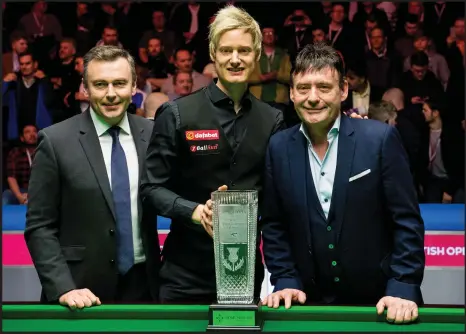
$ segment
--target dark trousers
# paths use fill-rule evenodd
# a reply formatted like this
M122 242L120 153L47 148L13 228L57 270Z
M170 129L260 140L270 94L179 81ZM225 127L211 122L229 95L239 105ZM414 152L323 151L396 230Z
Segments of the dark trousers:
M135 303L153 303L154 301L151 295L149 287L149 282L146 267L146 263L135 264L125 275L119 275L117 285L114 294L115 294L113 298L104 298L100 297L100 299L103 304L116 303L124 303L128 304ZM48 304L56 304L59 300L48 301L42 289L40 302ZM77 289L87 288L85 285L81 287ZM91 289L90 289L92 293L97 293ZM109 292L110 295L113 294Z
M164 260L159 273L160 279L159 301L163 304L213 304L216 300L216 287L215 280L213 283L210 275L206 275L210 277L203 277L197 273L194 273L176 264L166 260Z
M115 300L116 302L129 303L144 303L153 301L150 293L148 277L146 266L146 263L140 263L135 265L124 275L120 275L117 286Z
M193 304L208 305L217 302L216 280L215 273L204 275L190 271L174 263L164 260L160 272L160 282L159 299L161 304ZM262 283L264 276L264 268L260 269L256 265L255 286L254 294L256 298L260 298L260 292Z

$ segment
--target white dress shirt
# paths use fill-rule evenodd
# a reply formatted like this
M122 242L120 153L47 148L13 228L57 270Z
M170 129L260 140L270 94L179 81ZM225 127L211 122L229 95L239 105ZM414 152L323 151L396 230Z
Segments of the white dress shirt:
M138 209L139 173L139 168L138 155L130 127L126 112L124 117L118 126L121 128L119 136L119 140L124 151L126 158L128 168L130 185L131 211L132 229L134 252L134 264L144 262L145 259L140 232ZM111 126L106 123L90 108L91 115L99 140L105 164L110 186L112 188L111 175L111 158L113 141L111 136L107 131Z

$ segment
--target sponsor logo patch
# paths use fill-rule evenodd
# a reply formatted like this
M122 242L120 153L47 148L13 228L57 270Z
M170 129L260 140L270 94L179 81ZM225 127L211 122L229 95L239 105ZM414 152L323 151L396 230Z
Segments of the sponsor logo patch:
M186 140L190 141L209 140L219 140L219 131L217 130L189 130L185 132L185 134Z
M190 147L190 151L194 153L199 152L207 152L218 151L219 147L219 144L216 144L212 145L191 145Z

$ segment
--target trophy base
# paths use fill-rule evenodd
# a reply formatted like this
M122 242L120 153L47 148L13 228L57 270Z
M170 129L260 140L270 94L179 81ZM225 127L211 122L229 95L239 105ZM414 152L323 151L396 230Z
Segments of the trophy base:
M260 299L256 299L252 304L211 304L209 310L209 324L207 328L208 331L233 331L237 330L244 331L261 331L263 326L263 320L260 313L261 303Z

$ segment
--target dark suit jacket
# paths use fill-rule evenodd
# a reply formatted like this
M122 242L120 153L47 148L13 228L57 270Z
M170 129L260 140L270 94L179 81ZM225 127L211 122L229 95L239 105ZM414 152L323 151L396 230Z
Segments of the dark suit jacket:
M88 288L103 301L111 301L115 296L119 274L116 264L116 220L110 185L96 130L88 111L40 131L38 145L32 167L28 194L29 200L26 220L25 239L43 288L42 301L56 302L61 295L73 289ZM143 219L141 205L139 201L140 226L143 246L146 257L147 271L153 297L156 297L158 264L160 259L160 251L156 227L156 222L150 222ZM138 154L140 176L144 172L146 150L151 134L152 122L138 116L128 114L129 122Z
M420 287L423 277L425 261L424 248L424 228L406 156L398 134L394 127L372 120L353 119L342 115L338 145L338 157L328 222L337 229L335 246L342 271L340 297L354 304L371 302L375 303L385 295L399 297L422 303L422 297ZM305 138L296 126L273 135L267 151L264 187L264 204L262 214L262 232L265 262L276 290L291 288L302 289L308 296L308 302L317 302L309 296L318 295L319 287L314 282L318 274L311 239L310 225L327 223L317 196L309 166L308 146ZM350 178L370 169L370 173L351 182Z

